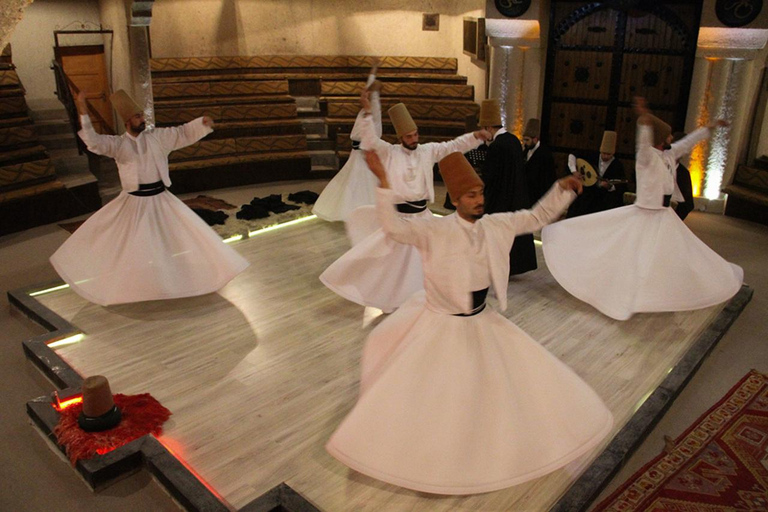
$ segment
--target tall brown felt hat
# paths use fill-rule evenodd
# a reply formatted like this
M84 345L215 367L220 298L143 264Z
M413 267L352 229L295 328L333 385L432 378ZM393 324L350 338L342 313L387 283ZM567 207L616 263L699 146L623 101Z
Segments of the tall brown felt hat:
M406 107L403 103L399 103L389 108L388 113L391 121L395 129L397 136L399 137L417 130L417 127Z
M478 125L482 127L489 126L493 127L502 126L499 101L496 99L487 99L482 101L480 108L479 119Z
M530 137L532 138L540 136L540 119L532 118L527 121L523 135L525 137Z
M473 188L479 186L483 186L483 182L463 154L459 152L455 152L442 159L438 164L444 183L445 183L452 201L457 201L460 197Z
M615 153L617 134L615 131L605 131L602 140L600 148L601 153L613 154Z
M143 113L141 107L122 89L117 91L110 96L110 101L122 120L125 122L135 115Z
M662 145L666 144L667 138L671 135L672 131L671 126L659 118L653 115L648 114L651 121L654 132L654 145Z
M84 380L82 385L83 407L82 411L78 418L78 423L81 428L86 431L99 431L108 429L113 427L119 423L121 419L121 412L114 402L113 396L107 379L104 376L98 375L88 377Z

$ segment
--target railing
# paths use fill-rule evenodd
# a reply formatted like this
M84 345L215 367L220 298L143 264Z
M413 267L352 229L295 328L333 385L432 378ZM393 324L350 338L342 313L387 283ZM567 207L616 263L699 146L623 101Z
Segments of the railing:
M80 128L79 121L79 116L75 102L75 97L80 93L79 89L65 73L60 63L54 60L51 67L54 72L56 87L56 95L66 109L73 133L77 142L79 153L82 154L86 151L85 145L77 134ZM89 115L100 123L106 133L114 135L115 133L112 128L98 111L86 100Z

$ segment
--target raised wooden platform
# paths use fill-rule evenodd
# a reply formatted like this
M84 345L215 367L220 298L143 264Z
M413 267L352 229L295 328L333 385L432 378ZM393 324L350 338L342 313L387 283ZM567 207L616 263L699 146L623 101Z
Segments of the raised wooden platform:
M603 397L616 418L615 433L625 432L605 450L599 464L591 465L600 450L565 468L534 481L497 492L463 497L433 496L404 490L357 474L331 458L322 446L356 400L360 354L371 325L366 325L362 308L331 293L316 277L348 247L342 226L314 220L257 236L232 246L253 264L219 293L194 298L106 307L94 306L67 289L30 297L35 288L13 293L10 300L55 332L25 342L25 350L60 386L77 387L81 375L106 374L115 392L130 393L150 392L174 413L159 441L204 480L230 507L245 510L271 510L257 507L256 501L286 495L295 500L292 510L422 510L547 510L556 505L569 512L585 509L592 495L609 476L644 430L666 407L752 296L747 287L728 304L691 312L637 315L627 322L615 322L567 294L553 279L540 258L540 270L515 278L510 284L508 317L578 373ZM555 504L585 469L599 473L578 484L579 498L561 506ZM45 344L79 331L86 335L82 341L50 350Z

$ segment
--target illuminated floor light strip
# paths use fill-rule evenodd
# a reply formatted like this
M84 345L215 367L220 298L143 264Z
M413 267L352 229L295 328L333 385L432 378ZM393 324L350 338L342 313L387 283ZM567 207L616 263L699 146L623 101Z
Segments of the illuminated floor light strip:
M34 297L64 289L69 288L69 284L65 284L31 293L29 293L29 297Z
M50 348L57 348L63 346L72 344L77 343L83 340L85 336L83 333L80 333L75 335L64 338L51 343L47 345Z
M539 240L535 239L534 240L534 244L537 245L543 245L543 242Z
M253 231L249 231L248 236L249 238L266 232L271 231L300 223L317 218L317 215L310 215L305 217L304 217L283 223L278 224Z
M237 241L239 241L243 239L243 235L241 234L237 234L239 235L235 235L223 240L223 243L231 243Z

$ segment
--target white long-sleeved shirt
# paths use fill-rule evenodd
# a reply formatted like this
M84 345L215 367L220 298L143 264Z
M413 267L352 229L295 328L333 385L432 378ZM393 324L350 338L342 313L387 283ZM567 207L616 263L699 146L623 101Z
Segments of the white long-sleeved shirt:
M428 307L435 311L448 314L467 313L472 310L472 292L480 290L491 284L502 310L506 309L507 301L506 295L509 271L509 252L516 235L533 232L556 220L576 197L575 192L564 190L556 183L544 197L531 209L485 215L474 223L463 220L455 213L442 218L427 216L400 216L392 205L398 202L396 191L377 188L377 213L383 229L387 236L398 242L415 246L421 254L427 302Z
M672 196L675 191L677 162L680 157L690 152L698 142L707 138L711 131L706 127L699 128L679 141L671 145L671 149L662 151L653 147L653 138L654 134L652 126L638 123L637 128L636 166L637 196L634 204L640 207L650 209L664 209L663 199L666 194Z
M397 202L428 200L434 202L434 186L433 165L455 151L464 153L481 145L483 141L474 137L473 133L467 133L451 141L436 143L419 144L414 150L410 150L399 144L390 144L376 136L371 116L365 116L362 121L361 126L362 136L361 147L365 150L374 150L379 156L388 172L388 179L391 190L397 195Z
M91 152L116 159L121 185L124 191L131 192L138 190L139 184L162 181L168 188L171 184L168 163L168 156L171 151L191 145L211 133L213 129L204 125L201 117L182 125L168 128L157 128L143 131L136 137L127 132L119 136L98 134L94 130L88 115L80 115L82 129L77 133Z

